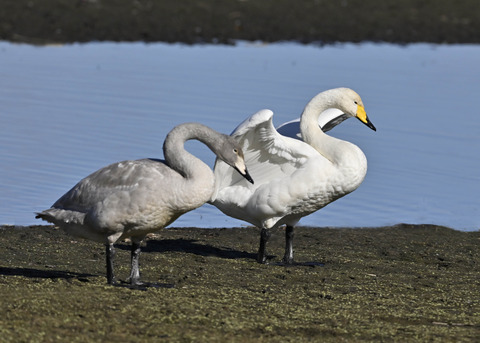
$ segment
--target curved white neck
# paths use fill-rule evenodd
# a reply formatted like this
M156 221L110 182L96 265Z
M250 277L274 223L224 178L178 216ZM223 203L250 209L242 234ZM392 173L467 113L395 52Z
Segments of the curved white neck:
M367 160L361 149L352 143L329 136L322 131L318 124L318 118L321 113L329 108L337 108L345 112L345 109L341 107L342 95L336 90L331 90L319 94L310 101L305 108L300 121L300 130L304 141L312 146L322 155L331 162L344 177L342 183L343 190L345 194L351 192L359 186L365 177L367 169Z
M340 163L343 155L338 153L343 145L352 145L349 143L327 135L321 129L318 124L318 118L322 112L330 108L338 108L335 99L335 93L331 90L319 94L312 99L306 106L301 116L300 123L300 129L302 138L305 142L313 147L322 155L333 163L336 164Z

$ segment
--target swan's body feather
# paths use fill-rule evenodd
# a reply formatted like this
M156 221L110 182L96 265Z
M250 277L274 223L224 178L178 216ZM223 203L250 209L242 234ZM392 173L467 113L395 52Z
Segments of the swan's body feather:
M205 198L209 198L213 191L213 179L206 178L204 184L188 197L184 198L178 195L186 193L183 189L184 184L182 175L169 167L161 160L143 159L132 161L125 161L112 164L93 173L82 180L58 200L54 204L51 209L44 211L54 223L62 227L67 233L84 238L104 243L107 236L109 242L113 243L119 239L126 237L144 236L149 233L167 226L181 215L203 204ZM178 187L172 188L172 184Z

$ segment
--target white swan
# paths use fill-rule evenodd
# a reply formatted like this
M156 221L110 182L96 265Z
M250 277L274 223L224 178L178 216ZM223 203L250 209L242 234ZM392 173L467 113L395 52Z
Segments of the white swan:
M217 132L203 125L195 123L186 123L173 128L166 138L163 146L165 161L150 159L118 162L105 167L84 178L58 200L54 204L50 209L37 213L36 217L50 222L63 229L70 234L106 244L107 280L110 285L115 283L113 263L115 251L114 243L123 238L130 237L132 242L130 284L141 285L138 262L141 242L148 233L158 230L170 224L183 214L200 206L210 199L214 190L214 176L212 171L204 162L184 150L184 144L187 140L196 139L204 143L223 161L234 168L249 181L253 182L248 173L244 162L243 153L238 143L231 137Z
M293 227L303 217L321 208L356 189L364 179L367 169L366 157L358 147L351 143L327 135L318 127L319 114L330 108L336 108L349 117L356 117L370 128L376 130L367 116L360 96L351 89L337 88L317 94L306 106L300 119L300 129L303 141L280 135L275 129L272 122L273 113L269 110L262 110L250 117L237 127L232 134L240 143L245 154L245 160L255 181L255 185L250 185L227 169L222 161L217 160L214 171L216 180L215 193L211 202L224 213L235 218L247 221L261 229L261 235L258 262L266 263L266 244L270 234L269 230L286 223L286 246L283 262L287 264L293 263Z

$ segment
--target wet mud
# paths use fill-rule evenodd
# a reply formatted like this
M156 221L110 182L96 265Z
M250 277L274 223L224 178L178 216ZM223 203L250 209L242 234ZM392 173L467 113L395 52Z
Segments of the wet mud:
M5 342L48 342L52 341L89 342L111 341L138 342L333 342L409 341L476 342L480 336L480 232L461 232L443 227L427 225L398 225L392 227L364 229L297 228L294 243L297 265L289 267L278 265L283 255L284 233L282 229L275 230L268 247L271 263L263 266L255 261L260 231L255 228L213 229L181 228L165 229L150 237L144 244L140 262L143 281L156 283L159 287L134 289L106 285L104 247L100 244L76 239L48 226L28 227L1 227L0 232L0 282L2 313L0 320L1 340ZM123 282L129 274L129 243L123 242L117 246L116 270L118 279Z

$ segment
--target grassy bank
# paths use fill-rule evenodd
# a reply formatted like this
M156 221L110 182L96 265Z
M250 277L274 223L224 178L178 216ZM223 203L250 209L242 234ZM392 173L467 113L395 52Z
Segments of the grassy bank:
M1 308L0 331L3 342L39 342L44 341L95 342L106 341L139 342L310 342L408 341L475 342L480 335L480 232L459 232L444 227L399 225L394 227L366 229L299 228L295 237L296 259L300 262L318 262L323 264L300 265L289 267L256 264L255 259L259 230L252 228L224 229L166 229L146 242L141 258L141 267L143 280L160 283L163 287L139 290L106 286L103 246L76 239L50 227L2 227L0 238L1 263L0 270ZM129 246L123 243L117 250L118 279L125 280L129 271ZM277 229L269 245L273 263L279 261L283 252L283 233Z
M325 43L340 42L378 41L398 43L423 42L448 43L480 43L480 2L476 0L405 0L401 1L359 0L304 0L300 1L280 0L243 1L235 0L164 0L160 1L140 0L44 0L40 1L22 0L3 0L0 15L0 39L4 40L35 43L55 43L101 41L154 41L195 43L200 42L213 42L228 43L234 40L260 40L268 42L288 40Z

